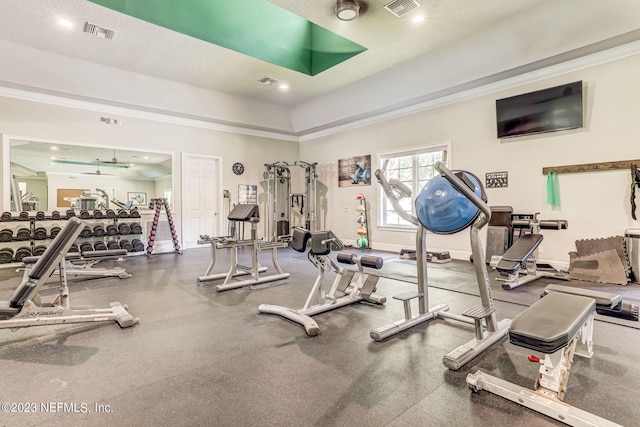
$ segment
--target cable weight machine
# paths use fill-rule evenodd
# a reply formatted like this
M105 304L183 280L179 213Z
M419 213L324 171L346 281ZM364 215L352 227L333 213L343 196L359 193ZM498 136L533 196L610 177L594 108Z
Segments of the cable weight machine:
M266 240L273 242L289 240L291 235L293 212L298 212L305 222L299 225L310 231L316 231L316 186L317 174L316 169L317 163L310 163L302 161L296 161L292 164L282 161L269 164L265 164L266 170L263 175L267 183L266 191L267 199ZM304 180L305 186L304 193L291 193L291 167L301 167L305 174Z

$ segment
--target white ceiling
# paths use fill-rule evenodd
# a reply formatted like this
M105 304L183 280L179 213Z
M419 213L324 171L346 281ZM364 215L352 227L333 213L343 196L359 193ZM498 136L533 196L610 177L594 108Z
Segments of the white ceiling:
M0 53L3 65L0 69L0 86L162 112L237 126L275 131L297 136L415 104L447 94L620 45L640 40L640 0L418 0L422 5L413 13L398 19L382 7L390 0L368 0L368 11L356 21L344 22L335 19L335 0L269 0L275 4L366 47L367 51L315 76L309 76L252 58L136 19L84 0L0 0ZM85 20L117 31L116 40L101 39L81 32ZM256 83L264 75L288 83L291 89L287 93ZM56 21L63 17L74 23L73 29L62 29ZM418 12L427 18L422 24L412 24L411 19ZM160 86L167 93L157 93Z

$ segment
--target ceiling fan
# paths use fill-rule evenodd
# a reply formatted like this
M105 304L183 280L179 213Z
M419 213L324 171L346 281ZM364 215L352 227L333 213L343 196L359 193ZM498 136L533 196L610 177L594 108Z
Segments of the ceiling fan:
M98 159L96 159L97 163L96 161L97 168L96 172L83 172L83 174L91 175L106 176L110 176L113 174L105 174L100 171L100 160Z
M128 167L132 165L129 163L119 162L116 156L116 151L114 148L113 153L113 158L109 161L106 160L101 162L104 166L104 164L116 165L120 165Z

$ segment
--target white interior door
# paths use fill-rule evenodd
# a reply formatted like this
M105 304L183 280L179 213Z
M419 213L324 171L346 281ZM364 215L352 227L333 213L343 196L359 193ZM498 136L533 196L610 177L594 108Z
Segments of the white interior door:
M201 235L215 236L219 234L218 225L219 191L220 187L217 182L219 166L219 158L184 155L183 160L183 188L184 228L183 243L185 248L197 247L197 241Z

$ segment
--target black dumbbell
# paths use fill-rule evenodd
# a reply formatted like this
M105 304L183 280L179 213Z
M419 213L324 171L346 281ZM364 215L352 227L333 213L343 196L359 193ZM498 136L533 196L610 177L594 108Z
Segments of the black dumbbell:
M29 240L31 236L31 233L29 229L27 228L20 228L16 233L16 239L19 240Z
M104 216L102 211L100 210L94 210L93 215L94 218L97 219L102 219Z
M27 221L31 218L29 218L29 213L25 211L23 211L19 213L18 219L22 221Z
M130 212L130 218L139 218L141 217L139 212L137 208L132 208Z
M114 210L112 209L107 209L106 212L106 217L110 219L112 219L116 217L116 214Z
M33 238L37 240L43 240L47 238L47 231L45 227L38 227L34 229Z
M105 235L105 229L103 225L102 224L98 224L94 226L93 230L93 234L97 237L101 237Z
M66 212L66 218L69 219L76 216L75 211L74 209L68 209Z
M76 252L74 253L80 252L78 245L74 244L72 244L71 247L70 247L68 252Z
M11 221L12 219L11 213L9 212L3 212L0 216L0 221Z
M111 240L107 242L107 248L110 250L117 249L121 249L117 240Z
M95 242L93 246L94 250L98 251L101 250L107 250L108 248L106 244L102 242Z
M109 224L106 229L106 233L110 236L113 236L118 234L118 228L113 224Z
M4 264L12 262L14 254L13 249L6 247L1 249L0 250L0 264Z
M84 209L83 208L80 212L79 217L82 219L89 219L91 215L88 210Z
M93 250L93 246L91 243L87 242L84 242L80 244L79 248L80 252L94 251Z
M33 250L33 255L35 256L39 256L43 255L47 248L47 246L45 245L37 245L39 246L35 246Z
M142 234L143 230L141 225L138 223L132 223L130 226L132 235L133 234Z
M27 257L32 255L31 250L29 247L22 246L15 250L15 260L18 262L22 262L23 258Z
M125 249L129 252L133 252L134 250L134 248L130 241L126 240L121 240L120 243L120 247L121 249Z
M129 212L125 209L120 209L118 212L118 217L123 218L128 218L129 216Z
M13 230L9 229L2 229L0 232L0 242L8 242L12 240L13 238Z
M59 220L61 219L61 215L59 211L55 210L53 212L52 210L51 219L54 220Z
M131 227L126 223L120 223L118 226L119 233L123 235L126 235L131 233Z
M85 226L80 233L80 237L87 238L91 237L93 234L92 230L89 226Z
M45 213L42 211L38 211L35 216L36 220L41 221L45 220Z
M133 239L131 242L132 245L134 249L134 252L140 252L144 251L145 247L144 243L141 240L137 239Z
M61 227L57 226L58 225L53 225L50 230L50 238L53 239L54 239L61 230Z

